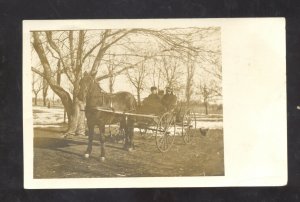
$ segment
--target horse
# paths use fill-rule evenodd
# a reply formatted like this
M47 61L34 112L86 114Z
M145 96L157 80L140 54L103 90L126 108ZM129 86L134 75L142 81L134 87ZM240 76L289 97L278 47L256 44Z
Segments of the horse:
M120 123L120 127L125 131L125 139L124 148L131 152L134 147L133 139L134 133L134 119L130 117L123 115L119 115L109 112L104 112L96 109L98 107L110 110L113 112L115 110L123 112L131 112L135 110L137 106L137 103L135 98L131 93L123 91L111 94L106 92L100 87L95 78L95 74L90 74L85 72L82 78L79 83L80 88L78 94L78 99L84 101L86 104L85 113L87 121L88 131L88 144L87 149L85 153L85 158L89 158L92 151L92 146L94 133L94 129L96 125L99 127L100 134L101 156L100 155L101 161L105 161L105 140L104 135L105 129L105 125L117 123Z

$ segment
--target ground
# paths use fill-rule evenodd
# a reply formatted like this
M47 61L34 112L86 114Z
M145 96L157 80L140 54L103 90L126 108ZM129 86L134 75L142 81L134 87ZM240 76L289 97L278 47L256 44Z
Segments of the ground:
M64 127L34 128L34 178L80 178L103 177L141 177L164 176L220 176L224 175L223 131L219 129L213 129L208 132L206 136L202 136L199 132L190 144L185 144L181 136L176 136L173 146L167 153L160 153L156 147L154 137L146 139L136 132L135 137L135 143L136 147L134 151L130 152L123 150L121 143L115 143L108 141L106 145L106 159L104 162L100 161L100 147L97 135L93 147L93 151L90 159L82 158L87 146L87 136L73 136L67 139L62 138Z

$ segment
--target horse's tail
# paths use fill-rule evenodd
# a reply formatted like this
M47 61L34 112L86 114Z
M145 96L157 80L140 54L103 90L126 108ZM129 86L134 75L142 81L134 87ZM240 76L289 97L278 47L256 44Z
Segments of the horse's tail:
M126 107L125 111L130 112L132 112L136 110L137 108L137 102L133 94L132 94L128 92L118 92L123 95L122 96L121 98L125 99L123 101L123 103L124 103Z

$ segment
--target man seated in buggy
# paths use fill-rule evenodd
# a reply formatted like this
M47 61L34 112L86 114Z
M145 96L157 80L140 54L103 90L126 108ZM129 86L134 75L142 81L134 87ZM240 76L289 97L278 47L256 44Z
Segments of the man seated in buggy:
M175 109L177 101L177 97L173 94L173 90L170 86L166 87L166 94L162 97L161 101L163 106L165 107L166 111L172 110Z
M143 105L145 104L155 102L153 103L157 102L160 102L160 99L157 92L157 87L153 86L150 88L151 94L143 100Z
M140 108L139 112L141 113L150 114L159 114L163 112L164 110L164 108L159 97L157 93L157 87L153 86L152 86L150 90L151 90L151 94L143 100L142 105Z
M158 92L158 96L160 100L161 100L164 95L164 90L159 90Z
M152 88L151 86L151 93L147 98L146 97L142 103L142 105L139 110L140 113L151 114L155 114L157 115L162 114L167 111L172 110L176 107L177 97L174 95L171 87L166 87L166 94L162 95L164 96L159 96L157 93L157 89L154 85Z

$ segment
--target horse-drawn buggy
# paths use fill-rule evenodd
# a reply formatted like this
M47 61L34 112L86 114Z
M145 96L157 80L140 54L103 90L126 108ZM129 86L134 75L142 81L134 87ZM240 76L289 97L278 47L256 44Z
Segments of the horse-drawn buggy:
M174 140L176 136L182 136L184 143L190 143L193 134L196 127L196 121L194 113L189 109L183 109L181 105L179 107L169 111L159 114L153 115L150 117L146 114L141 114L142 118L137 121L135 127L140 129L140 134L146 138L154 137L155 139L158 150L162 152L166 152L170 149L173 144Z
M133 95L128 92L119 92L114 94L110 94L103 91L95 80L93 75L85 74L80 83L80 88L79 97L86 102L85 114L87 119L87 124L89 131L89 141L87 150L84 156L88 158L92 150L92 144L94 132L94 127L97 125L100 131L101 155L101 159L104 160L105 155L104 138L105 125L116 123L120 123L120 131L124 136L125 141L124 148L130 151L134 148L133 138L134 134L134 128L139 129L141 135L148 137L155 137L156 145L159 151L166 152L170 149L176 136L181 136L185 143L191 143L191 138L196 128L196 120L195 115L192 110L186 107L182 104L178 104L172 108L166 108L157 110L153 113L155 110L150 108L150 111L144 110L143 106L138 106Z

